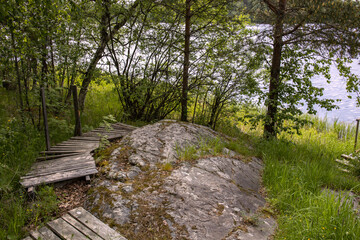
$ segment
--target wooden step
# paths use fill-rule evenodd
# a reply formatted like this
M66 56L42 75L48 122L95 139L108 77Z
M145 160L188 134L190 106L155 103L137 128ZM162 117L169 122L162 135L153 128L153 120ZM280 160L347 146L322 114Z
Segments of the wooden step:
M352 164L347 160L341 160L337 159L335 160L338 164L339 163L348 167L352 167L353 169L354 165Z
M46 226L39 229L35 231L31 231L29 236L23 239L24 240L40 239L49 240L61 240L59 239L72 240L127 240L122 235L114 230L87 211L81 207L72 210L67 214L61 217L46 224Z

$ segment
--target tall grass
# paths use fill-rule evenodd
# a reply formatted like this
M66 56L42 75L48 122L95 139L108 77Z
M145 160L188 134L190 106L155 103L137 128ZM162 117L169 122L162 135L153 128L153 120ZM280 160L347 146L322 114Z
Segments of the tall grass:
M93 84L91 85L91 89L88 93L86 99L85 108L81 116L82 125L86 126L97 127L103 119L102 118L103 116L112 115L118 120L123 120L127 116L123 116L122 106L119 101L117 93L113 85L111 84L102 83L101 85Z
M353 208L352 202L348 192L352 191L356 193L360 193L360 183L358 178L349 174L339 171L334 160L344 153L349 153L353 151L354 132L353 127L339 122L330 123L313 118L315 124L310 124L301 129L302 135L281 134L278 139L264 140L259 137L261 133L251 133L250 139L257 154L264 160L265 166L263 177L263 182L268 192L268 199L277 214L278 222L278 230L274 239L360 239L360 220ZM340 196L326 190L333 189L340 192Z
M30 207L33 201L27 201L27 197L19 182L21 176L25 174L35 160L39 151L44 150L44 141L41 133L32 126L25 124L25 126L15 118L10 118L0 129L0 215L0 239L19 239L24 233L23 227L32 221L33 213L38 213L37 218L42 218L50 213L45 211L38 211L45 206L53 209L54 205L42 200L40 194L37 201L43 203L36 206ZM47 194L43 194L50 197L55 195Z

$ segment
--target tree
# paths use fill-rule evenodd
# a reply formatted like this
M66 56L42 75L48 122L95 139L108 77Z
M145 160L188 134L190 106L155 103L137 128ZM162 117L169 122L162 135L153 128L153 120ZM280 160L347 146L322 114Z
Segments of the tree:
M338 57L345 56L354 56L358 55L360 43L359 20L359 15L360 9L358 1L326 0L311 0L307 1L293 0L258 0L258 5L253 4L255 10L263 16L262 21L273 25L272 36L272 53L270 71L269 91L265 103L267 110L264 126L264 137L275 137L280 130L285 115L279 115L280 107L280 94L286 85L282 80L286 78L283 74L282 65L284 49L307 49L311 48L313 51L308 55L314 60L319 57L326 58L332 58L336 53ZM310 108L314 103L314 98L306 99L303 94L301 98L309 103ZM299 112L297 108L292 105L294 111L290 111L286 116L292 117L291 114ZM323 107L330 107L329 101L325 102L317 102ZM310 82L308 86L313 88Z
M109 0L104 0L97 6L101 14L101 20L99 25L100 29L100 42L89 64L85 73L84 72L84 77L79 95L79 105L80 109L84 109L85 100L88 89L95 69L98 63L103 56L105 49L111 38L111 37L116 35L119 31L126 23L131 16L136 13L136 9L141 1L137 0L130 4L130 6L126 5L126 4L120 7L120 12L119 10L112 16L111 11L112 2Z
M184 55L183 64L182 87L181 92L181 121L188 121L188 94L191 89L191 65L198 57L195 55L205 56L200 54L201 49L208 49L205 44L196 44L197 41L210 32L209 29L210 29L225 19L229 18L227 6L229 1L225 0L196 0L198 1L191 0L179 1L163 0L162 4L170 10L182 15L184 20L184 31L183 38L184 36L183 53Z
M160 5L151 3L139 5L139 14L130 18L121 30L119 36L112 36L108 45L109 55L107 56L111 78L115 84L119 99L124 111L124 117L139 120L150 121L164 118L179 105L181 81L181 62L179 58L182 54L179 37L181 29L179 14L170 14L165 8Z

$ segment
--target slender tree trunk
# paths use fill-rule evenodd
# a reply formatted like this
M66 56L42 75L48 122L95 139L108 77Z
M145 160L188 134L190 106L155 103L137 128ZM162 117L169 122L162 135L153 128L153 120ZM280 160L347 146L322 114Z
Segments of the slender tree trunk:
M33 80L33 84L31 89L32 91L36 88L37 84L38 73L37 70L38 67L37 62L37 58L33 57L32 57L31 61L32 67Z
M214 102L212 106L211 107L211 111L210 118L208 124L209 127L214 128L214 124L218 109L220 105L220 98L215 92Z
M16 47L15 40L14 31L12 27L11 29L11 37L12 45L14 53L14 64L16 73L16 77L18 86L19 98L20 109L20 113L23 125L24 127L25 125L25 123L23 113L24 107L22 95L21 79L19 66L18 59L16 51Z
M55 74L56 74L55 70L55 66L54 53L53 42L51 38L49 42L50 47L50 51L51 63L51 71L52 77L51 75L52 81L52 83L54 87L57 87L56 78Z
M191 8L192 0L186 0L186 4L185 25L185 39L184 56L183 77L182 91L181 104L181 121L187 121L187 117L188 113L187 111L188 89L189 70L190 60L190 40L191 34L190 30L191 26Z
M194 123L196 114L196 110L199 94L200 96L199 91L199 87L198 89L195 102L194 108L193 112L192 123Z
M110 13L106 10L109 6L109 0L104 0L104 14L101 20L101 41L85 73L84 80L83 78L81 89L79 95L79 106L82 112L84 108L86 95L95 69L99 60L101 59L105 49L110 39L110 35L107 30L108 22L110 17ZM117 23L112 30L112 35L116 35L120 28L124 26L129 18L130 18L135 11L136 7L140 4L140 0L136 0L132 5L125 16L124 16L123 20Z
M283 41L283 25L284 15L286 7L286 0L279 0L279 3L274 31L274 35L273 52L271 68L271 73L268 99L266 104L267 106L267 111L264 128L264 136L267 138L272 137L276 137L277 133L276 125L277 119L279 90L280 84L281 57L282 53Z
M205 110L206 101L209 90L207 88L204 98L202 108L201 115L201 119L202 123L205 123L206 120L204 112Z

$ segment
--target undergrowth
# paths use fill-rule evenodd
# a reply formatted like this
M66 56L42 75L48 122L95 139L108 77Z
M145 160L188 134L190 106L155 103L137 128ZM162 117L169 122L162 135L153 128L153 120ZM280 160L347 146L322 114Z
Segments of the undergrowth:
M239 127L249 134L238 133L237 142L253 145L253 154L261 157L265 164L263 176L263 181L268 193L268 201L276 214L279 225L274 239L360 239L360 220L357 210L353 209L353 197L349 195L350 190L356 194L360 194L360 182L358 177L350 174L341 172L337 167L335 159L340 157L343 152L347 154L353 152L354 131L352 127L342 123L336 122L332 124L315 119L315 123L303 127L301 135L280 134L279 139L264 140L260 129L252 130L246 126ZM223 132L227 134L237 132L237 126L227 124L222 126ZM331 188L333 191L326 190Z

